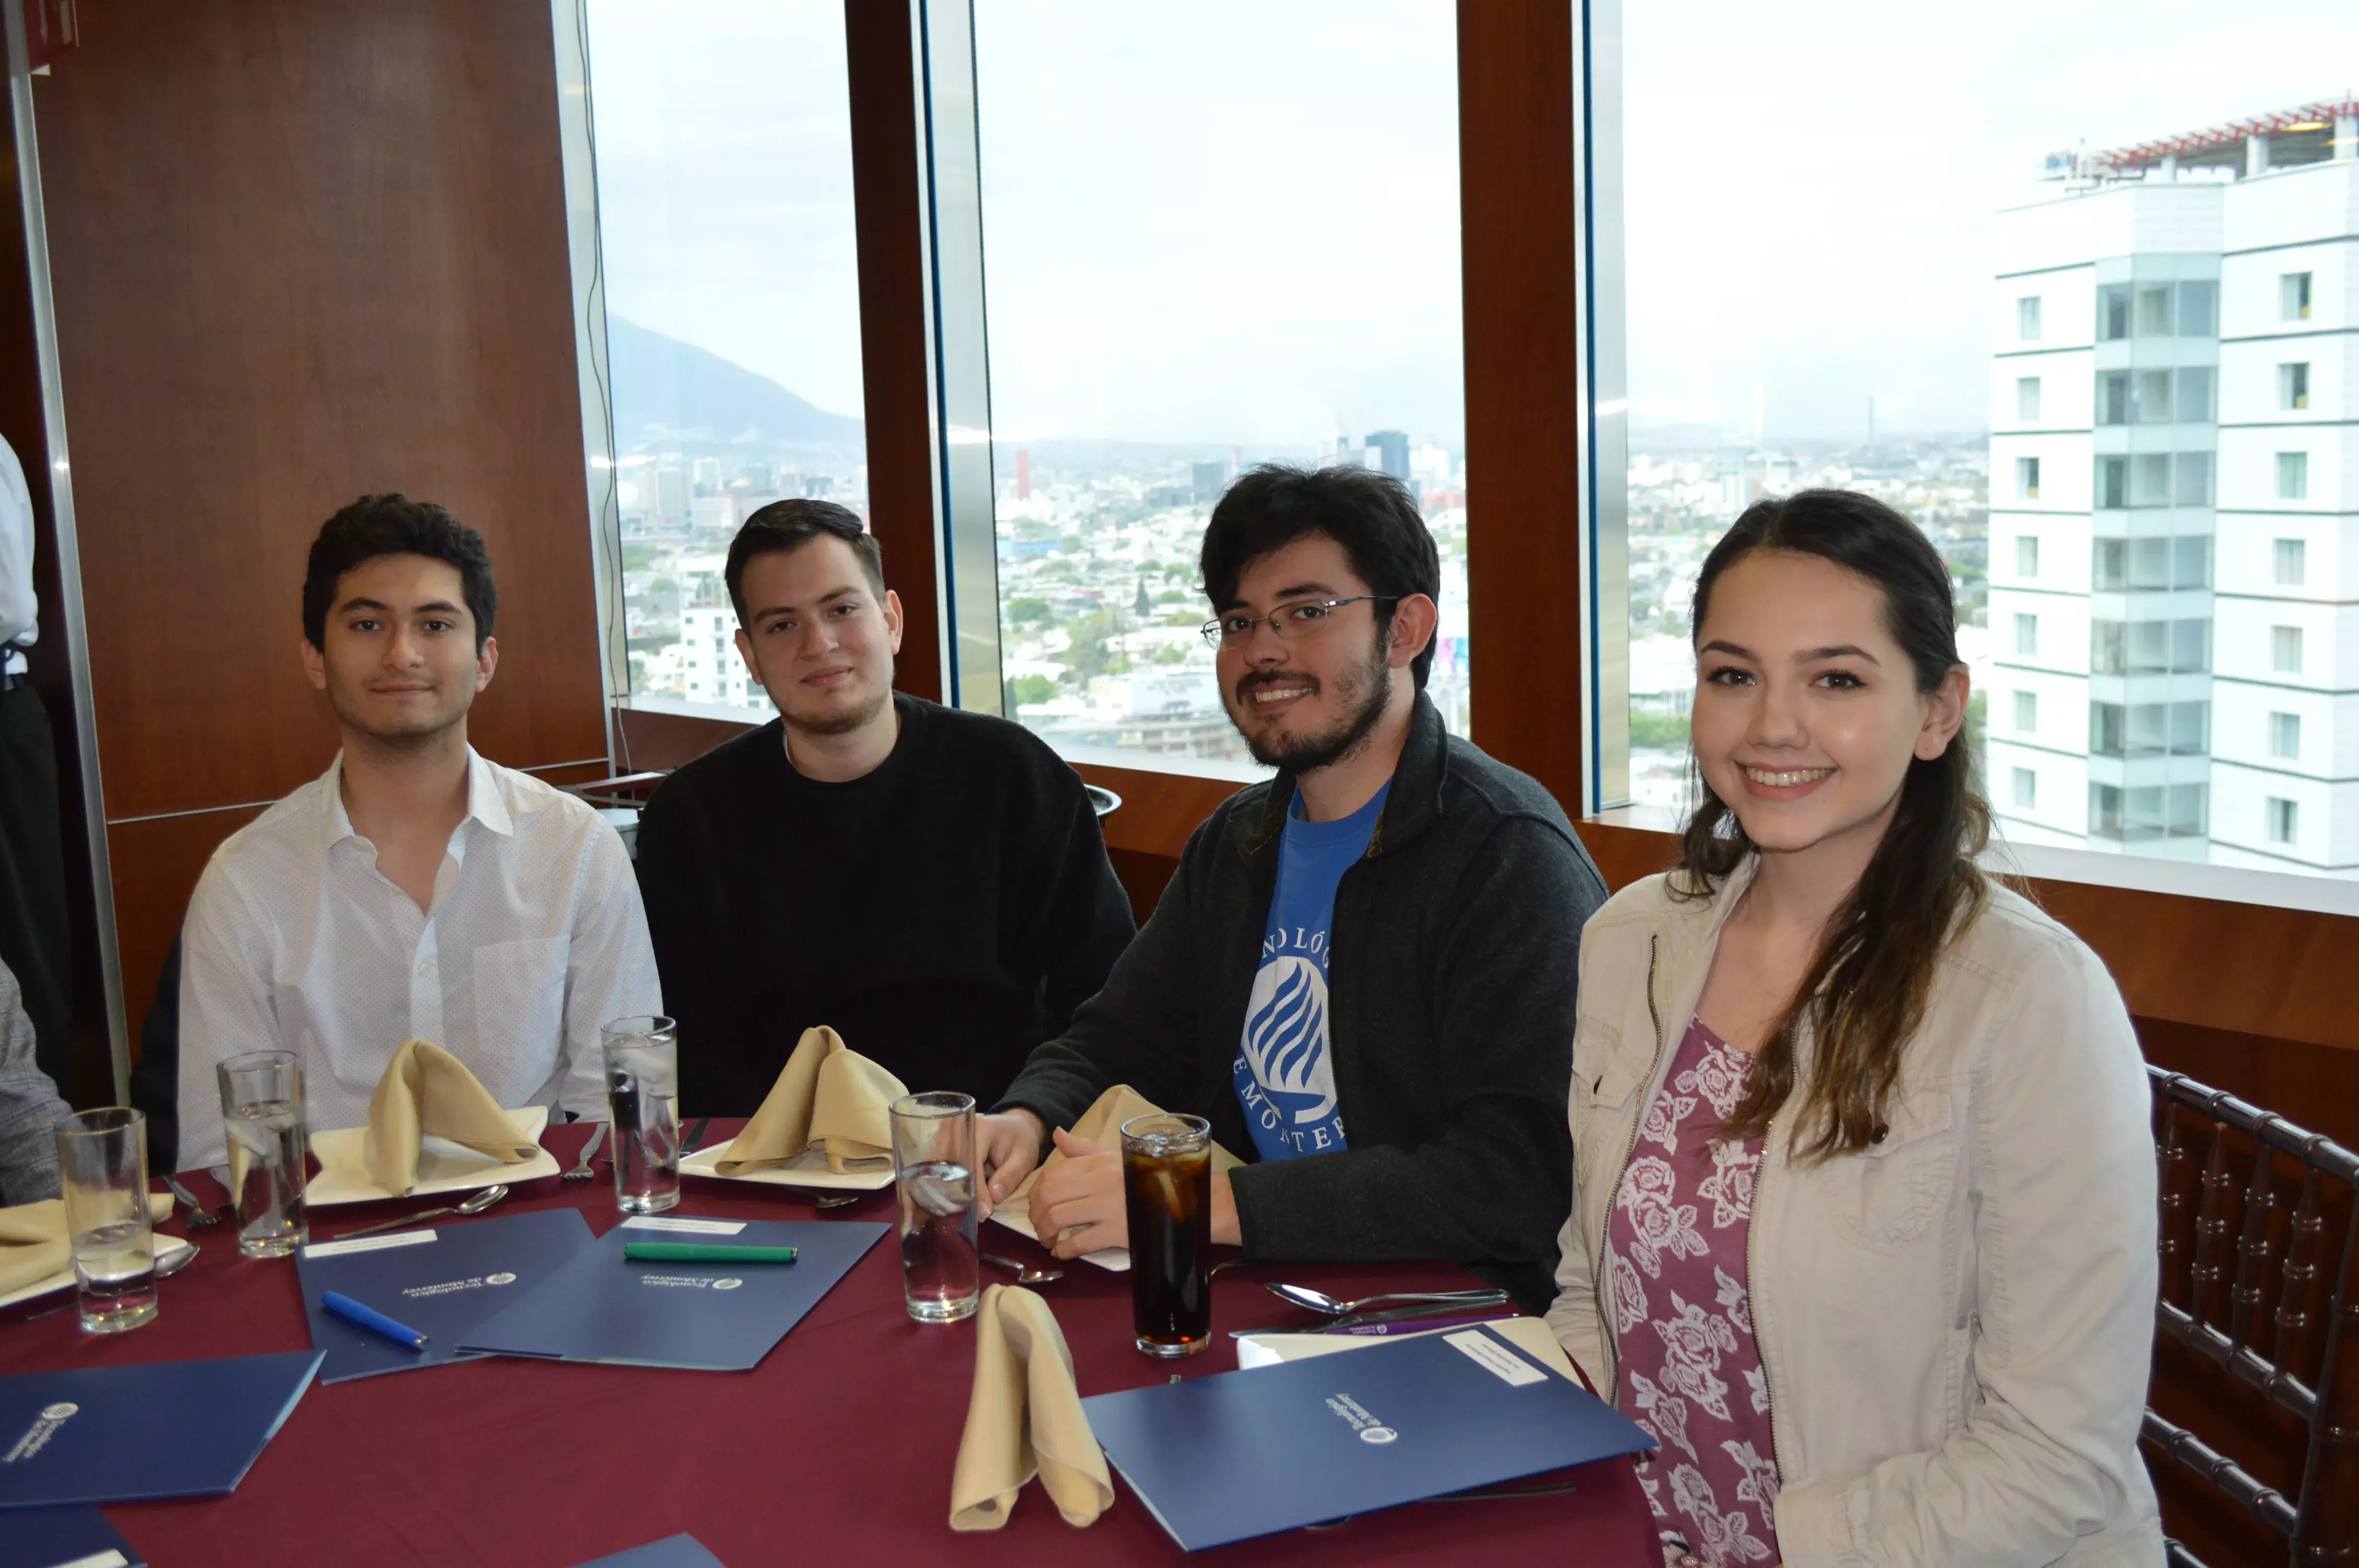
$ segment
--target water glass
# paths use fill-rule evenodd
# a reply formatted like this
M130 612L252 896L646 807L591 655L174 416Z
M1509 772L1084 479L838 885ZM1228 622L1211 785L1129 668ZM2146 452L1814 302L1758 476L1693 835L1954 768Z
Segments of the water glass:
M1121 1126L1121 1140L1134 1304L1135 1342L1140 1351L1160 1358L1195 1355L1209 1344L1211 1326L1209 1258L1211 1141L1208 1120L1195 1116L1159 1113L1133 1119Z
M674 1208L679 1199L679 1158L677 1024L668 1016L644 1016L614 1020L602 1026L602 1044L610 1116L612 1161L618 1209L631 1215L655 1214Z
M949 1323L970 1317L978 1308L981 1291L974 1178L974 1099L954 1091L906 1095L890 1108L898 1204L898 1229L904 1267L905 1305L909 1316L922 1323Z
M121 1333L150 1323L158 1313L153 1238L148 1210L145 1116L135 1108L110 1107L72 1113L56 1124L63 1196L83 1331L92 1333Z
M307 1147L301 1070L296 1053L275 1050L236 1055L217 1064L219 1093L225 1127L240 1253L248 1258L286 1258L309 1240L304 1198Z

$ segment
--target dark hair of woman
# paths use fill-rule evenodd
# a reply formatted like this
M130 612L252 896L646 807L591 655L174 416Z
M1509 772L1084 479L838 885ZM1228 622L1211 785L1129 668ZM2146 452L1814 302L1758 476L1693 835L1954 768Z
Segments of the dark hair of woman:
M1920 1022L1942 951L1982 912L1991 884L1973 859L1988 843L1991 811L1977 787L1966 733L1962 728L1937 759L1912 758L1904 778L1895 816L1855 888L1836 914L1748 1078L1746 1091L1723 1129L1729 1139L1763 1135L1802 1081L1803 1096L1790 1145L1794 1157L1809 1162L1863 1151L1877 1141L1907 1043ZM1883 592L1886 629L1910 659L1919 693L1930 695L1959 663L1951 586L1944 562L1922 532L1901 514L1872 497L1840 490L1811 490L1754 503L1716 544L1702 564L1693 601L1691 643L1699 642L1715 583L1727 568L1757 550L1819 557L1864 578ZM1683 833L1682 858L1669 882L1675 897L1708 898L1755 849L1734 813L1706 784ZM1801 1075L1796 1042L1806 1026L1812 1041L1808 1075Z

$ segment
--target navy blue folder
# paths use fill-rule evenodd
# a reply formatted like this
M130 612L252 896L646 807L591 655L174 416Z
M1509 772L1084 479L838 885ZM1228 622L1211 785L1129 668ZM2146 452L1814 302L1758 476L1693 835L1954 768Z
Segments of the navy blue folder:
M298 1255L300 1283L312 1346L327 1356L320 1375L323 1384L448 1363L458 1357L462 1338L548 1278L594 1239L580 1210L564 1208L500 1217L342 1243L314 1244ZM325 1311L321 1296L332 1289L429 1336L427 1348L415 1351Z
M146 1562L97 1509L87 1507L25 1509L9 1513L5 1529L0 1529L0 1568L65 1568L69 1565L85 1565L89 1568L147 1568Z
M1175 1541L1190 1552L1473 1487L1484 1487L1649 1448L1654 1442L1638 1427L1560 1373L1547 1368L1485 1325L1446 1334L1376 1343L1364 1349L1086 1399L1082 1406L1108 1458Z
M890 1227L881 1223L752 1221L727 1234L695 1234L636 1227L626 1221L558 1270L547 1281L465 1336L465 1348L488 1353L590 1362L722 1371L750 1370ZM632 1262L622 1252L630 1240L697 1241L799 1249L792 1264Z
M307 1352L29 1373L0 1378L0 1509L73 1503L103 1503L227 1494L236 1487L311 1382L322 1357Z
M680 1533L643 1546L582 1563L577 1568L723 1568L723 1564L690 1534Z

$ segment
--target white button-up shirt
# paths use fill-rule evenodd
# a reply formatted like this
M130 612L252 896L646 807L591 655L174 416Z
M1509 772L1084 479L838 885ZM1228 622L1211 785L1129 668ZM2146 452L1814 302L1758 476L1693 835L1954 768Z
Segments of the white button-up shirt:
M341 755L323 776L289 795L216 849L193 895L184 928L180 996L179 1160L182 1169L220 1163L226 1155L215 1067L225 1057L265 1048L298 1051L304 1065L307 1124L313 1131L363 1125L382 1070L405 1039L426 1039L451 1050L505 1108L547 1105L591 1115L604 1109L599 1026L613 1018L661 1012L658 979L638 889L618 835L590 806L531 776L488 762L470 750L468 814L451 837L427 912L378 869L376 847L353 830L340 795Z

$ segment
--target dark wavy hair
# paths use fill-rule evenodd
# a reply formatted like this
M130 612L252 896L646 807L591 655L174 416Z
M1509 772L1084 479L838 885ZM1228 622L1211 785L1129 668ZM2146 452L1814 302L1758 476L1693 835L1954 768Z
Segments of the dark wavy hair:
M1979 789L1963 727L1938 758L1910 760L1892 822L1858 882L1837 913L1748 1077L1746 1091L1722 1130L1732 1139L1763 1135L1797 1088L1799 1033L1807 1026L1813 1037L1810 1070L1791 1147L1796 1158L1811 1161L1863 1151L1880 1139L1904 1048L1920 1022L1940 957L1951 937L1970 926L1987 902L1991 883L1973 860L1989 840L1990 810ZM1942 559L1922 532L1897 511L1868 496L1837 490L1810 490L1750 506L1714 546L1703 562L1693 601L1690 643L1699 643L1714 585L1730 566L1759 550L1820 557L1867 580L1883 592L1886 629L1910 659L1919 693L1931 694L1959 664L1951 582ZM1707 785L1684 830L1681 861L1670 879L1674 897L1709 898L1755 849L1735 815Z
M398 492L364 495L340 510L323 524L309 552L301 604L304 634L313 649L323 648L325 623L342 576L368 559L389 555L417 555L446 563L460 572L463 601L473 621L478 655L493 633L497 605L496 587L483 535L439 504L411 500Z
M741 625L748 622L743 584L749 562L766 554L794 552L822 537L834 537L850 546L880 604L886 593L880 545L855 513L839 503L813 498L790 498L766 504L750 514L733 539L724 564L724 582Z
M1439 600L1441 583L1437 547L1414 495L1400 480L1379 471L1344 465L1311 469L1271 462L1249 470L1228 488L1209 517L1199 554L1203 589L1216 616L1232 608L1244 570L1250 562L1310 535L1324 535L1340 544L1353 570L1375 595L1394 600L1417 593ZM1410 665L1414 687L1424 690L1433 660L1436 638L1430 637ZM1388 632L1396 605L1378 602L1374 618L1380 647Z

